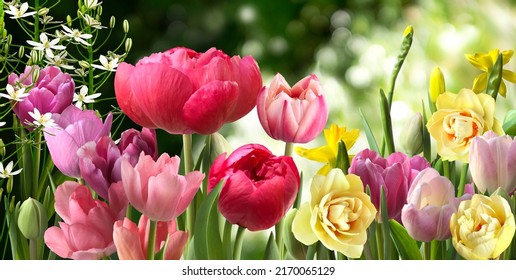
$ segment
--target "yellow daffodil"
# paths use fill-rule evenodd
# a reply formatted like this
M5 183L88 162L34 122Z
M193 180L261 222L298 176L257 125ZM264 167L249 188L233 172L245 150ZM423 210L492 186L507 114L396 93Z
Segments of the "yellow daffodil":
M321 175L325 175L335 166L338 150L338 144L340 140L344 141L345 145L348 150L354 145L359 136L359 130L355 129L347 131L346 127L340 127L333 123L329 129L324 129L324 134L327 144L320 147L309 149L301 147L296 147L295 152L299 155L308 159L324 163L327 163L317 173ZM350 155L350 162L352 158Z
M474 66L484 72L476 77L474 81L472 90L476 93L484 92L487 87L488 78L492 71L494 65L500 53L499 49L494 49L486 53L475 53L474 55L466 54L466 59ZM516 73L507 69L503 69L502 77L503 79L501 82L499 90L499 94L505 97L506 95L506 86L503 80L506 80L513 83L516 83ZM514 50L506 50L502 51L503 65L507 64L513 56Z

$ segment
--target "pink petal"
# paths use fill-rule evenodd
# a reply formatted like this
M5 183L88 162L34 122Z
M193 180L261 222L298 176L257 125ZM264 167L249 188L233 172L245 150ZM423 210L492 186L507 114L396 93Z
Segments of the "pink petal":
M169 235L168 244L165 252L164 259L169 260L179 260L181 257L185 246L188 240L188 233L181 231L177 231Z
M55 198L55 205L54 207L57 214L62 218L65 223L71 223L70 212L69 205L71 196L80 184L76 182L72 181L66 181L58 186L54 194Z
M328 109L324 97L321 95L317 97L317 99L312 101L308 107L304 112L296 134L295 139L293 142L298 143L306 143L311 141L317 137L325 127L328 117Z
M115 222L113 232L113 239L117 250L118 256L120 260L142 260L146 259L140 241L139 229L134 223L127 218L124 218L124 220Z
M62 258L69 258L72 252L71 248L70 248L63 232L61 228L54 226L46 230L44 236L45 243L48 248L53 252Z
M176 207L175 212L175 216L181 215L186 209L191 202L198 191L204 178L204 174L198 171L194 171L189 173L185 177L186 181L186 185L184 190Z
M237 102L235 103L239 105L233 107L233 110L227 118L226 122L232 122L241 118L250 112L255 106L257 96L262 86L262 79L260 71L256 61L250 56L246 56L240 60L238 57L231 58L234 75L239 86L239 92Z

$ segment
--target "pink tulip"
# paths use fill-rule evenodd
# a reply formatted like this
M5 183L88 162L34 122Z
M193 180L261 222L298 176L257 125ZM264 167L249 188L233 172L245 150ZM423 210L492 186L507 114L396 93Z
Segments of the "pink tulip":
M300 179L297 167L291 157L283 156L275 156L264 146L257 144L248 144L237 149L225 160L225 153L217 158L210 169L208 190L211 191L219 181L225 180L219 197L218 208L221 213L230 223L239 225L253 231L268 229L278 223L293 204L300 186Z
M141 260L146 259L148 244L149 231L150 227L149 218L143 215L140 218L138 226L128 219L117 221L114 226L113 235L114 242L117 249L119 259L124 260ZM167 222L158 222L156 231L155 252L161 251L166 244L164 259L169 260L177 260L181 258L184 247L188 239L188 233L176 230L176 224L174 220Z
M120 141L118 147L121 153L122 154L127 156L132 166L135 166L142 151L147 155L150 155L155 161L158 157L158 150L155 130L143 127L141 132L134 129L129 129L123 132L122 132Z
M434 168L427 168L420 172L412 184L408 193L407 204L402 207L401 218L404 226L411 237L418 241L429 242L433 240L446 240L451 236L450 227L450 218L452 214L456 212L461 201L471 198L471 194L466 194L460 198L455 198L454 187L448 178L441 176Z
M258 115L262 126L268 135L274 139L292 143L306 143L316 138L325 127L328 117L328 109L323 94L323 90L317 77L313 74L302 79L291 88L282 75L278 73L272 80L269 88L264 87L258 95L257 106Z
M410 158L399 152L393 153L387 159L383 158L374 151L365 149L354 156L351 165L349 169L349 173L358 175L361 179L365 187L369 186L371 194L371 200L380 213L380 188L383 187L385 192L389 219L393 218L398 219L402 208L406 201L407 193L412 182L420 171L431 166L424 158L417 156Z
M96 141L103 136L108 136L110 132L112 121L112 115L110 112L105 120L104 125L94 111L90 110L83 111L73 105L69 105L61 114L54 114L53 118L58 127L51 128L45 128L44 136L53 161L56 167L64 174L71 177L80 178L79 158L77 152L84 144L90 141Z
M44 237L45 244L54 252L62 258L81 259L98 259L110 255L116 251L112 235L113 229L113 225L117 217L117 213L108 207L106 203L99 200L93 199L89 188L72 181L67 181L59 186L55 192L55 209L64 222L59 222L59 227L54 226L46 230Z
M83 145L77 152L79 159L80 174L87 184L101 197L108 200L108 190L111 184L121 181L121 155L119 149L111 138L107 136L102 136L97 142L91 141Z
M33 112L36 107L41 114L48 113L60 113L72 103L75 87L74 81L69 74L61 72L59 68L53 66L49 66L39 71L39 77L34 86L29 92L30 95L22 101L16 103L13 110L23 124L27 122L33 123L34 119L28 113ZM18 76L14 73L9 76L8 83L16 87L17 82L26 86L31 85L32 81L31 67L27 66L24 73ZM34 66L36 70L39 68Z
M516 190L516 141L508 135L500 136L490 130L482 136L475 137L472 141L470 149L470 170L473 181L476 185L479 192L483 193L487 192L492 194L498 187L503 189L510 194Z
M146 155L142 152L137 163L133 168L127 158L123 158L121 167L122 173L122 181L129 203L136 209L154 221L169 221L177 217L184 212L198 190L205 175L198 171L194 171L182 176L178 174L180 161L179 157L175 156L171 158L168 154L164 153L155 162L150 155Z
M119 65L115 77L115 91L117 100L120 107L126 115L139 125L150 128L161 128L172 134L181 134L190 133L211 134L219 130L225 123L232 122L241 118L253 109L256 103L256 97L262 86L261 76L257 63L250 55L241 59L239 56L230 57L221 51L214 48L209 49L206 53L198 53L188 48L178 47L162 53L155 53L140 60L135 66L125 63Z

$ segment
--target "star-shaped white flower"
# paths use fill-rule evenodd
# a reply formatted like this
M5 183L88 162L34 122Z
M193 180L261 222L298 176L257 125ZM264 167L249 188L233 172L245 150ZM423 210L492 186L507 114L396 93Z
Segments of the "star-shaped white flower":
M5 168L4 167L2 162L0 162L0 178L8 178L15 175L19 174L22 170L23 169L15 170L17 171L12 171L13 167L13 161L9 162Z
M67 56L67 51L63 51L59 53L54 55L53 57L45 56L45 62L50 65L51 65L65 69L71 70L75 70L74 66L68 64L68 62L74 62L71 60L66 58Z
M48 37L45 33L41 33L40 36L40 41L39 43L34 41L29 40L26 42L30 45L34 46L35 51L36 50L45 51L46 56L52 58L54 57L53 50L65 50L66 46L58 45L59 41L59 38L54 39L50 41L49 41Z
M7 14L13 15L9 18L13 19L16 19L31 16L37 13L35 11L26 13L29 7L27 2L26 2L22 4L21 5L19 8L14 5L9 5L9 11L3 11Z
M79 108L82 108L83 103L86 104L95 102L95 98L97 98L102 95L100 94L102 93L97 93L89 95L88 94L88 87L84 85L80 88L79 94L75 93L74 94L73 102L75 102L75 106Z
M102 5L102 2L98 2L98 0L84 0L84 4L87 9L92 9L100 5L101 3Z
M11 85L9 84L7 84L6 88L7 94L3 93L0 93L0 96L12 100L20 102L24 100L25 98L26 97L30 95L29 93L25 93L25 88L23 87L16 89Z
M96 29L102 29L106 27L102 26L100 21L99 21L87 14L83 14L79 12L83 19L86 25Z
M6 123L7 122L0 122L0 127L3 127Z
M72 29L67 26L63 25L62 26L64 30L64 37L66 38L70 38L77 42L86 46L90 46L91 44L84 40L86 40L92 38L92 35L90 34L85 34L81 33L78 29Z
M103 65L100 65L92 64L92 67L103 70L115 72L118 65L118 58L113 58L115 59L110 60L105 56L104 55L100 55L99 62Z
M34 119L33 124L38 127L41 126L48 128L57 126L52 118L52 114L49 112L42 115L37 108L34 108L34 112L29 112L29 115Z

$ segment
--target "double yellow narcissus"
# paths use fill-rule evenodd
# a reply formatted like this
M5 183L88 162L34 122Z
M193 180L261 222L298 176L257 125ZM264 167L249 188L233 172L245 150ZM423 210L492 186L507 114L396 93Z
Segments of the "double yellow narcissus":
M469 158L469 149L471 141L475 136L481 135L485 132L491 130L500 135L504 133L498 120L494 117L495 107L495 100L489 95L483 93L475 94L471 89L461 89L458 94L447 92L443 93L437 97L436 104L437 110L428 121L426 126L430 134L437 142L437 151L443 160L452 161L459 160L463 162L468 162Z
M292 223L292 231L296 239L307 246L319 241L329 249L338 251L350 258L360 258L364 245L367 240L367 234L366 230L375 218L377 210L371 202L370 198L364 191L364 187L359 177L353 174L345 175L341 169L331 169L327 176L315 175L311 185L311 199L300 207Z

